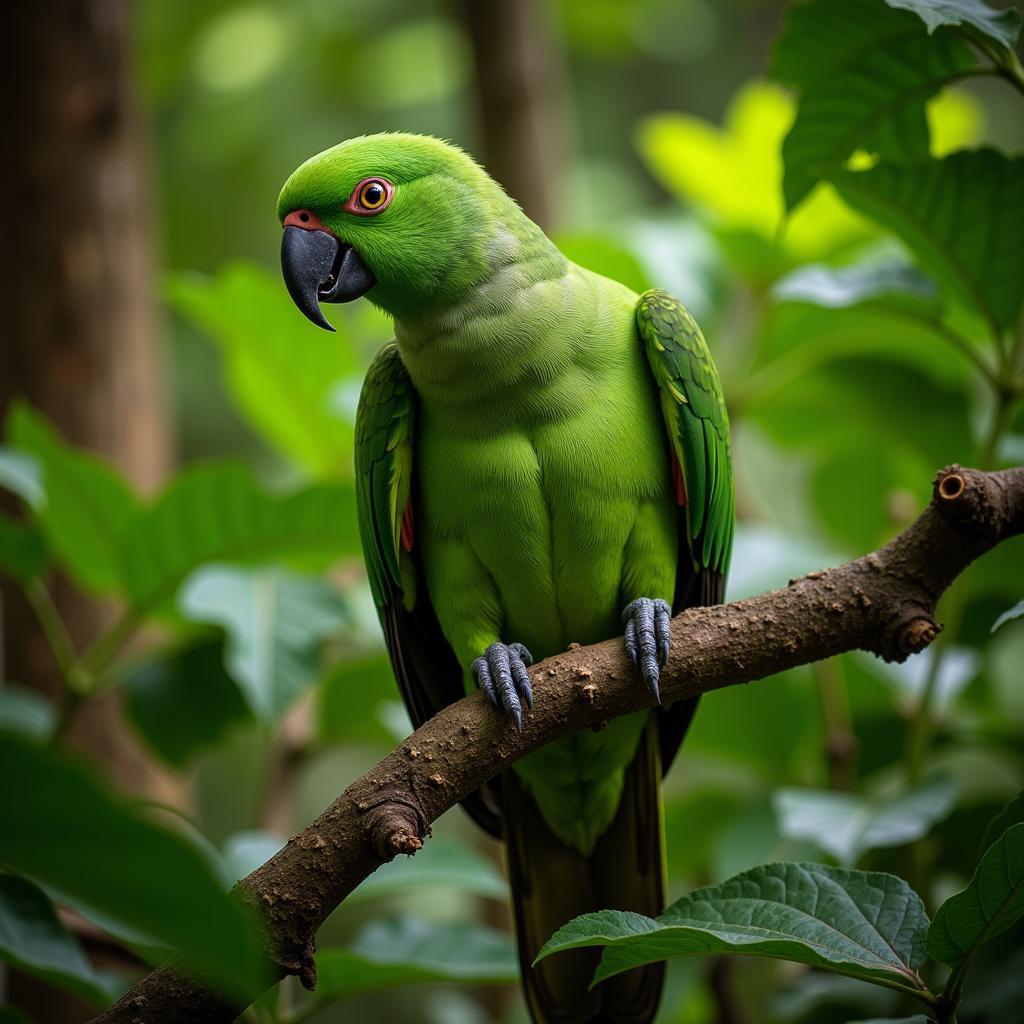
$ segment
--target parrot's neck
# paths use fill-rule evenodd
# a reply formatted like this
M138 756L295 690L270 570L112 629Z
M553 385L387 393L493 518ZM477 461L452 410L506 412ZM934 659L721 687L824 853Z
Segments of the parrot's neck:
M421 402L438 417L463 422L509 425L529 415L530 398L543 394L548 416L558 416L562 380L582 361L601 360L594 347L595 332L590 327L602 314L603 300L594 276L570 263L537 227L533 233L496 232L489 247L489 264L477 285L443 309L394 321L399 349Z

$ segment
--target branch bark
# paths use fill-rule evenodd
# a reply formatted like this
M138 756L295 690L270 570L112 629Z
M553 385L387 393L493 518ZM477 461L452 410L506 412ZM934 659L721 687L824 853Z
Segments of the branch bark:
M451 705L421 727L366 775L352 783L338 799L278 854L239 883L236 893L260 912L264 924L269 973L274 980L295 973L308 988L315 986L314 937L327 915L375 869L399 854L414 854L429 835L431 822L469 793L536 748L584 728L598 728L612 718L651 706L650 695L637 681L619 637L587 648L576 647L531 668L537 700L518 736L478 693ZM932 500L919 519L885 547L840 567L812 573L774 592L725 605L687 610L672 621L672 653L662 678L662 698L667 702L758 679L858 648L898 662L928 646L942 628L934 620L935 605L953 580L976 558L1024 530L1024 467L991 473L951 465L935 477ZM233 1020L243 1007L224 1003L215 993L164 966L140 981L113 1007L96 1019L96 1024L160 1024L183 1020L204 1024Z

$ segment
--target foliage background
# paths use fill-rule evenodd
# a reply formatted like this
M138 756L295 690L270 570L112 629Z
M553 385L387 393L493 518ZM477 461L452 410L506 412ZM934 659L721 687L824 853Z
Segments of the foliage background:
M153 757L181 786L176 810L147 810L141 819L176 831L229 881L256 865L407 732L359 563L351 501L352 415L362 373L389 325L365 303L330 309L339 333L328 338L296 314L279 282L274 201L282 180L305 157L356 133L401 129L448 137L484 158L476 111L477 76L460 7L439 2L298 0L285 4L144 0L135 9L135 62L149 152L164 369L174 451L184 472L156 510L95 464L66 449L27 405L8 409L3 483L37 508L32 536L77 586L101 600L128 595L121 640L146 623L141 640L91 651L93 672L76 689L73 653L61 708L8 680L0 704L8 727L44 739L99 690L123 688L125 714ZM728 595L738 598L878 546L918 513L935 469L950 462L1008 464L1024 459L1024 417L1019 402L995 434L991 390L934 325L934 293L926 287L896 303L837 299L826 268L904 259L897 241L823 185L784 224L780 144L793 119L793 95L765 76L784 5L772 0L559 0L541 6L556 85L553 235L573 259L636 287L662 286L682 298L704 327L723 378L734 429L739 527ZM671 897L775 859L815 859L899 872L913 881L932 909L969 877L985 823L1024 781L1024 620L992 623L1022 596L1024 548L1019 540L974 569L941 609L948 627L936 649L900 667L855 654L707 698L664 793ZM419 857L381 871L332 917L320 936L320 991L311 999L289 981L248 1013L254 1021L522 1022L497 850L453 810ZM673 962L661 1020L823 1024L899 1014L897 996L826 975L755 959ZM933 155L985 143L1016 153L1024 143L1024 119L1007 83L977 78L944 90L928 107ZM1024 1009L1019 926L987 951L961 1020L1011 1020ZM54 927L68 975L96 1002L125 984L133 969L69 968L73 940ZM141 937L74 897L63 900L145 953ZM80 519L83 494L119 536L113 547ZM203 523L175 533L174 495ZM68 806L67 780L56 776L50 814ZM34 901L10 882L1 910ZM951 322L973 339L971 311L954 308ZM105 856L69 837L68 857ZM100 817L106 797L90 791L80 799ZM63 886L32 871L58 897Z

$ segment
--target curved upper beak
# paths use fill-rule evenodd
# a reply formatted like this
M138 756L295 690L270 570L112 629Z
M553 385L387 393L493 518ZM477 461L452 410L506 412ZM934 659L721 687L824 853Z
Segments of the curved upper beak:
M308 226L298 226L296 214L290 214L285 220L281 251L282 273L289 293L299 310L314 323L330 332L334 330L321 311L319 302L348 302L360 297L376 284L375 277L352 246L339 240L320 226L311 215L307 215Z

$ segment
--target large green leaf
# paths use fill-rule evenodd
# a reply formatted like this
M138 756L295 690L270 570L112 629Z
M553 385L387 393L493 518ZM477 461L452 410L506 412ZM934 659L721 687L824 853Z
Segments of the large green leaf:
M997 332L1014 322L1024 296L1024 261L1020 257L1020 240L1024 235L1024 157L1010 158L988 147L973 151L960 151L940 160L931 159L901 166L885 162L867 171L834 170L828 175L844 199L857 210L896 233L915 254L926 271L976 309Z
M775 794L774 804L781 834L792 839L807 839L833 855L844 865L852 865L868 850L907 844L927 835L933 825L948 815L954 806L958 787L952 777L940 776L892 796L873 798L827 790L783 789Z
M985 852L968 887L948 899L939 909L928 931L927 940L927 955L942 963L956 965L977 947L1007 930L1024 916L1024 823L1017 823L1008 828Z
M930 34L942 26L961 26L967 33L969 38L976 39L978 33L1007 50L1012 49L1020 32L1022 20L1020 12L1011 8L1004 10L995 10L982 0L884 0L890 7L914 12L923 20Z
M347 658L333 665L317 691L318 707L318 731L321 741L329 743L357 740L364 742L377 741L391 745L392 736L382 725L379 716L381 704L396 698L397 690L393 670L387 655L382 650L362 656ZM402 733L402 737L408 735L408 730Z
M170 598L188 575L200 566L211 561L254 562L283 559L293 555L324 555L325 561L359 553L354 494L348 484L319 484L284 496L269 493L257 485L248 471L233 462L196 466L179 476L151 507L146 508L129 523L120 552L125 588L133 606L148 611Z
M279 278L254 265L238 263L226 267L214 278L182 274L171 277L168 288L171 300L216 342L224 356L228 382L236 404L255 429L284 454L318 476L351 476L354 434L352 411L345 402L344 387L353 386L360 367L351 337L347 337L339 320L340 333L329 336L316 330L298 314Z
M250 569L226 565L208 565L192 575L182 589L178 603L183 613L194 621L222 626L227 632L226 664L252 711L264 721L273 721L300 693L314 683L322 672L323 641L339 630L345 620L344 606L338 593L321 579L290 574L278 569Z
M144 738L163 759L176 766L185 765L195 753L218 742L232 726L249 718L249 711L234 680L225 672L223 642L218 639L193 644L146 662L132 669L123 679L128 712Z
M120 581L119 542L123 530L138 508L138 500L125 481L106 463L92 455L66 444L43 418L22 401L12 405L7 421L7 437L16 447L32 456L41 468L45 500L36 506L35 515L50 549L63 567L81 587L93 592L106 593L116 589Z
M928 921L920 899L903 880L888 874L832 868L812 863L781 863L759 866L721 884L696 891L674 903L656 921L632 912L604 911L581 916L560 929L542 948L538 960L560 951L586 946L606 946L594 983L642 964L698 954L733 953L780 958L914 991L925 990L918 972L924 961L924 939Z
M204 971L220 985L230 989L254 980L257 944L243 910L226 894L205 857L181 836L152 824L101 788L94 779L71 760L22 739L0 733L0 776L6 780L29 779L32 785L6 785L0 788L0 862L140 931L157 943L175 949L187 966Z
M49 899L43 891L26 879L0 872L0 959L14 968L44 979L78 994L97 1006L106 1006L111 999L76 941L60 922Z
M441 981L476 983L508 983L518 979L518 966L513 941L508 934L477 925L458 923L433 923L407 917L371 923L347 949L325 949L317 954L317 995L322 999L332 999L399 985Z
M946 31L929 40L922 28L915 37L896 25L889 37L856 54L850 64L836 68L803 89L794 123L783 144L784 173L783 188L788 209L798 206L830 167L841 165L857 149L867 150L901 163L928 156L929 134L924 102L975 63L966 42ZM868 16L877 8L874 2L860 2L863 13ZM831 19L831 3L818 3L824 17Z

